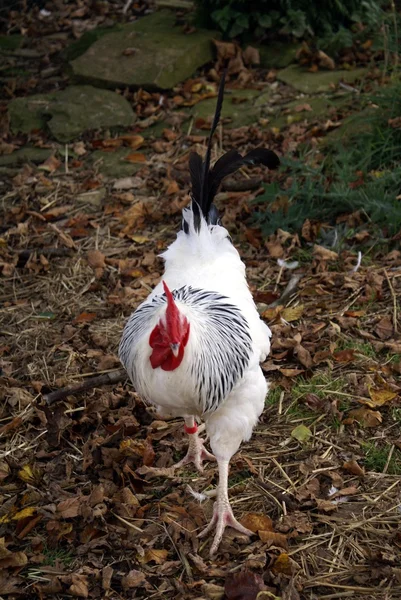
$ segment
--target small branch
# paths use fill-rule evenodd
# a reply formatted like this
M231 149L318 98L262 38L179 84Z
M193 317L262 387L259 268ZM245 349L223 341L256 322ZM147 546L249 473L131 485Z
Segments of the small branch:
M61 400L62 400L71 395L75 395L94 388L98 386L107 385L123 382L128 378L125 370L121 369L112 372L92 377L78 384L65 387L43 395L44 400L50 405Z
M234 192L250 191L258 189L260 187L262 180L261 178L253 178L246 180L241 180L237 181L233 179L229 179L224 182L222 187L225 191Z
M384 268L384 272L390 292L391 294L393 306L393 325L395 333L398 333L398 327L397 306L397 298L392 283L386 270Z

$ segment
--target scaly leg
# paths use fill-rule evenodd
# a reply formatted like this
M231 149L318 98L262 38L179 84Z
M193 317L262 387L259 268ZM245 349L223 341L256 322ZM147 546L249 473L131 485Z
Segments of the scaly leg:
M210 551L211 556L215 554L222 539L225 528L229 526L244 534L251 536L253 532L247 529L238 522L235 518L228 497L228 477L229 461L225 460L217 459L219 471L219 481L217 489L217 498L214 504L213 511L213 516L207 527L200 533L198 537L205 537L215 526L216 530L215 536Z
M170 477L174 476L175 470L189 463L193 463L198 471L202 473L203 471L203 466L202 464L204 460L216 460L214 456L204 448L204 440L197 435L204 429L204 425L200 425L199 429L196 423L194 417L186 417L184 428L189 437L189 444L186 456L180 461L170 467L165 467L163 468L143 466L138 469L138 473L145 474L150 474L154 476L165 476Z
M176 469L192 462L199 472L203 472L203 460L216 460L214 456L204 448L204 440L198 436L199 430L194 418L195 417L186 417L184 428L189 437L189 444L187 454L182 460L175 464L172 468Z

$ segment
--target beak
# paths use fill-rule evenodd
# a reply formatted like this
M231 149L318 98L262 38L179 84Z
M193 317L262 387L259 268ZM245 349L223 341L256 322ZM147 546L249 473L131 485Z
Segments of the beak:
M171 346L170 347L175 358L176 356L177 358L179 351L180 347L180 343L173 343L169 345Z

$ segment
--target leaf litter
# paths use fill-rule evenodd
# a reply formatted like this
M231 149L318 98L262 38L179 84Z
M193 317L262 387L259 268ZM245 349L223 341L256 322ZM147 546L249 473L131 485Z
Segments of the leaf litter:
M209 560L208 543L196 538L212 511L212 502L205 493L216 485L216 466L210 464L201 476L185 469L167 478L147 479L150 465L167 469L186 448L180 420L164 421L142 402L128 384L98 387L48 406L43 397L48 392L118 368L116 351L124 319L147 296L163 270L158 254L172 241L179 226L181 208L188 202L188 152L201 146L210 123L198 123L201 135L191 135L178 110L214 96L221 66L228 63L234 87L258 86L258 50L217 41L218 61L210 71L178 87L171 96L172 116L160 139L146 139L143 133L160 110L160 93L126 92L143 126L116 137L94 134L70 146L74 154L65 167L65 150L59 148L37 168L26 164L5 181L0 243L1 297L0 378L0 591L9 597L146 598L308 599L340 596L397 598L401 596L400 529L399 525L401 454L399 437L401 349L394 320L393 293L399 296L401 257L397 251L379 251L352 273L355 257L347 248L337 252L320 244L319 225L306 220L300 237L280 230L266 240L247 222L258 189L242 192L225 190L216 198L224 220L247 265L251 287L264 319L272 328L272 354L263 366L272 385L264 413L252 439L232 462L229 494L243 524L256 533L249 539L228 530L216 559ZM223 132L219 144L245 151L250 139L286 153L325 126L312 121L309 125L295 124L280 132L252 126ZM94 149L112 153L123 146L129 151L125 161L136 166L131 177L109 180L86 160ZM102 9L86 19L86 3L76 7L72 4L52 26L68 34L52 44L64 45L79 21L81 32L103 22ZM376 470L366 463L365 443L384 451L384 467ZM29 13L32 44L42 44L37 34L48 26ZM6 153L23 146L26 140L7 132L3 143ZM44 92L53 84L38 77L29 84ZM280 84L278 101L293 99L289 88ZM13 93L22 95L29 90L22 79L16 81ZM248 173L262 182L272 177L255 168ZM41 132L32 137L38 148L49 143ZM294 274L300 278L288 297L284 293ZM188 487L207 498L200 505L187 491ZM310 106L300 100L296 112L310 112ZM307 260L300 260L301 241L308 252Z

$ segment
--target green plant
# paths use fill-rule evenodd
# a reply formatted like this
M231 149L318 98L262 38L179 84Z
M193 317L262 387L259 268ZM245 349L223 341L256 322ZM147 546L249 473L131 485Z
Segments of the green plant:
M283 192L277 181L265 186L265 192L254 201L257 207L253 220L262 228L262 233L266 236L280 228L290 231L299 230L306 219L332 222L338 215L359 210L372 223L385 228L390 236L401 228L401 204L399 200L401 172L401 128L397 125L401 117L401 81L395 81L391 86L385 87L368 99L365 109L352 119L348 119L339 136L333 136L325 142L325 158L317 163L316 156L317 152L304 148L297 157L283 157L281 169L284 174L291 176L291 186ZM274 202L274 212L269 208Z
M381 3L374 0L327 0L323 3L315 0L196 0L198 6L197 15L198 22L205 26L218 28L227 37L231 38L251 34L261 37L268 31L285 35L291 35L299 38L308 35L315 35L319 37L334 36L345 28L350 26L356 21L377 27L378 17ZM344 36L343 31L340 36Z
M390 458L390 452L391 450L388 444L383 446L373 442L363 442L362 446L365 451L365 456L364 463L366 470L382 473L387 465L386 472L391 475L401 475L401 455L400 451L396 449Z

